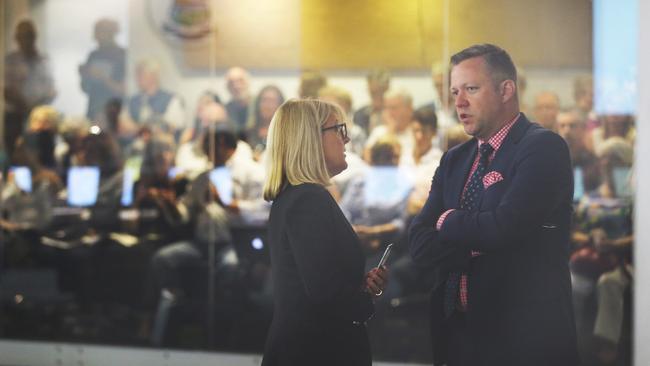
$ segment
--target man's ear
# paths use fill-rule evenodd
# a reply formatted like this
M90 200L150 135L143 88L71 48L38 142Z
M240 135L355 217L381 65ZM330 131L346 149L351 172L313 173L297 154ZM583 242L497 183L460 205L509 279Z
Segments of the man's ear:
M516 85L514 81L512 80L505 80L501 83L500 87L500 91L502 99L502 102L506 102L510 100L516 96Z

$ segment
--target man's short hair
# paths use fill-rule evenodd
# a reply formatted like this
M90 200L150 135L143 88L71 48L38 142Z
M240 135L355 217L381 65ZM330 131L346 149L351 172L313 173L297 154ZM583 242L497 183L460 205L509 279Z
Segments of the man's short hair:
M385 85L387 87L389 86L391 77L389 70L381 68L377 68L379 69L374 69L369 72L366 77L368 82L374 82L381 85Z
M406 106L412 107L413 105L413 99L411 94L405 89L391 89L386 92L384 96L384 100L389 99L397 98L401 100Z
M455 54L451 58L451 64L455 66L466 60L477 57L482 57L485 61L489 68L494 82L498 84L505 80L513 80L516 84L517 80L517 73L516 68L511 58L507 52L498 46L490 44L478 44L469 47Z

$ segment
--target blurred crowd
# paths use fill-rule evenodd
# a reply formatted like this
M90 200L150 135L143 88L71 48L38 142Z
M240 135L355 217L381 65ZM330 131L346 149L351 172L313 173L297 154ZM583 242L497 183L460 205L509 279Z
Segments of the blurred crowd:
M194 103L193 111L171 85L161 85L161 68L155 60L141 60L135 67L136 94L126 94L126 50L114 41L119 30L117 22L106 18L97 22L94 31L97 47L78 68L83 92L89 97L86 116L65 116L50 105L56 97L55 75L50 74L47 56L36 47L37 28L29 19L19 23L14 32L17 49L5 56L4 154L2 161L0 220L4 242L2 266L6 269L47 265L58 269L63 288L78 293L91 293L96 283L78 276L93 277L98 270L86 262L91 255L62 259L61 251L92 247L105 242L122 247L147 246L141 278L130 280L143 314L140 330L144 337L155 337L155 318L163 298L179 298L190 295L187 269L203 266L238 285L245 282L252 290L245 294L263 311L269 311L272 286L266 261L251 258L239 245L252 245L263 252L265 227L270 204L262 199L266 137L272 116L286 98L278 86L269 84L256 91L250 89L252 75L242 67L231 67L225 74L228 97L207 89ZM426 292L427 274L417 273L407 254L405 234L410 218L421 209L427 197L431 179L444 152L470 139L456 119L453 96L448 92L447 68L437 65L432 68L432 83L438 97L423 106L415 106L410 91L391 87L390 71L376 68L366 74L369 105L355 106L349 91L328 82L326 75L316 70L302 72L298 93L299 98L318 98L339 104L348 116L345 122L350 142L346 147L347 170L332 180L331 191L361 239L370 267L376 264L386 244L397 242L396 254L391 259L391 280L384 302ZM563 137L569 146L575 171L575 214L570 261L573 278L575 314L586 357L606 363L622 357L624 343L629 341L630 285L633 280L633 160L636 124L632 115L596 115L593 110L593 80L587 75L574 79L573 101L562 101L551 89L535 95L533 105L522 108L529 118ZM525 93L525 74L519 73L519 95ZM76 192L90 190L89 199L75 200ZM241 240L242 231L256 233Z

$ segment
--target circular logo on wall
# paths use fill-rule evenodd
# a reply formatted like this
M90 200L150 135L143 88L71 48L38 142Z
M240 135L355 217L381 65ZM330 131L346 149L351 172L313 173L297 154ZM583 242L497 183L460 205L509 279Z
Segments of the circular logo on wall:
M209 0L148 0L148 14L156 30L161 32L168 38L179 40L199 40L216 31L215 27L211 23L211 12Z

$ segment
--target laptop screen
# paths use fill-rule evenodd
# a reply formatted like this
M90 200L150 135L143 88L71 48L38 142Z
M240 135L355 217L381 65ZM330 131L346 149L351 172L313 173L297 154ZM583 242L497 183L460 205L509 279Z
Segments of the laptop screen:
M223 204L228 205L232 203L233 199L233 189L232 176L230 170L226 167L219 167L210 171L209 177L211 182L217 190Z
M69 168L68 172L67 187L67 194L68 192L67 202L70 206L85 207L91 206L95 204L97 199L99 187L100 175L99 167L93 166L78 166Z
M13 176L14 181L17 187L24 192L30 193L32 190L32 181L31 172L29 168L25 166L16 166L10 168L10 172Z
M576 202L580 200L584 194L584 183L582 169L579 167L575 167L574 170L574 188L573 201Z

